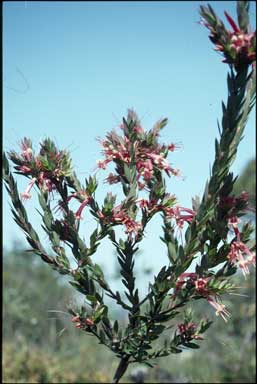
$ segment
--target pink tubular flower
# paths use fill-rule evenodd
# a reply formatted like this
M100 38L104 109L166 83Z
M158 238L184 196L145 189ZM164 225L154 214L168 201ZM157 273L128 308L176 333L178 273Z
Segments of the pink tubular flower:
M72 198L76 198L78 194L77 192L75 193L74 193L67 197L66 201L64 202L65 201L59 201L59 202L56 208L57 208L57 212L59 210L63 211L65 202L67 203L69 203L69 202Z
M68 203L72 198L76 198L78 195L78 193L76 192L67 197L66 202Z
M124 122L119 127L124 131L124 135L120 136L114 131L109 132L104 140L99 139L102 147L102 151L104 155L104 160L98 161L98 168L106 169L107 162L113 161L118 167L116 168L117 174L121 179L125 176L121 174L123 170L122 163L131 164L131 147L133 144L133 162L135 162L136 170L136 182L137 180L139 190L142 190L149 186L149 182L155 177L154 173L157 167L160 171L164 170L169 176L174 175L180 175L179 170L171 168L166 158L168 151L174 151L178 145L173 143L169 145L159 144L156 139L157 135L158 127L151 131L149 131L149 135L145 135L144 129L138 124L132 128L133 132L137 134L131 136L128 134L129 128ZM118 182L118 179L112 174L105 180L111 184Z
M128 140L123 143L119 143L113 142L113 143L107 140L100 140L101 144L103 148L103 152L105 156L106 160L98 161L98 167L100 167L104 169L106 168L106 162L107 162L118 160L123 160L123 161L128 163L130 162L130 158L129 149L130 143Z
M94 321L93 320L89 318L83 319L80 318L80 316L74 316L71 320L71 322L76 323L75 327L81 329L82 329L86 326L92 326L94 325Z
M238 227L238 225L240 222L239 218L236 216L231 216L228 221L228 226L233 228L235 234L237 238L237 240L240 240L240 233Z
M111 224L109 223L116 224L123 224L124 221L127 217L126 212L122 207L121 209L121 204L112 209L111 215L105 215L102 211L98 210L97 215L101 221L105 224Z
M178 169L177 169L170 167L170 171L173 176L175 176L180 177L181 175L181 171Z
M97 215L101 221L105 222L107 218L106 217L103 213L102 211L98 210L97 213ZM109 220L108 221L109 223Z
M193 272L184 272L186 273L182 273L177 279L176 288L178 290L182 288L184 284L185 284L188 282L193 283L197 291L201 294L206 293L208 293L208 289L207 291L206 286L208 282L208 278L199 278L197 273Z
M221 300L220 299L218 295L213 296L212 292L207 288L207 285L209 278L198 278L195 282L195 286L197 293L206 298L209 303L210 304L215 308L217 317L219 314L223 319L225 322L230 317L230 313L226 310L225 305L217 302L217 299Z
M230 39L231 43L230 45L230 49L234 50L237 54L241 54L241 56L245 56L245 59L251 60L250 61L255 59L255 52L251 51L252 45L255 35L255 33L250 33L248 34L240 30L233 19L232 18L226 11L225 15L233 30L233 32L229 32Z
M97 160L97 167L101 169L106 169L107 164L111 161L109 160Z
M135 126L133 130L135 133L139 134L143 134L144 133L144 129L140 126Z
M23 166L19 166L18 169L20 172L26 173L26 174L31 172L31 170L28 166L22 165Z
M121 205L118 205L112 209L112 215L111 220L114 222L119 223L123 223L126 218L127 218L125 210L121 208Z
M30 192L37 179L36 178L32 178L32 179L29 183L24 193L21 194L22 200L24 200L24 201L31 198Z
M248 200L248 193L244 191L237 197L233 196L223 196L220 198L219 207L225 210L229 217L228 225L233 227L235 229L240 221L236 215L237 214L238 210L243 211L250 210ZM236 235L238 235L238 231L236 229Z
M123 223L126 229L125 228L125 233L127 233L131 239L133 233L136 237L138 233L142 228L142 225L129 217L126 217L123 221Z
M189 330L193 330L193 332L196 328L196 325L192 323L181 323L177 325L179 326L178 327L180 334L182 334Z
M221 208L226 209L230 209L235 207L236 202L236 198L233 196L222 196L220 200L220 204L219 204Z
M184 222L191 223L194 218L196 214L196 212L190 209L178 206L174 207L170 207L164 208L164 212L165 212L167 218L174 218L176 221L177 225L181 228L183 228ZM183 213L185 212L186 214L184 215Z
M239 241L235 241L231 243L230 251L228 255L228 258L230 262L241 269L245 278L249 273L249 266L251 265L255 266L256 264L256 257L255 253L250 251L249 249L243 242Z
M225 10L224 13L228 21L233 29L235 33L239 33L241 32L240 30L233 19L232 18Z
M67 203L72 199L79 199L79 197L83 197L84 199L79 208L75 214L75 217L77 220L81 220L82 218L81 214L82 214L83 209L88 205L92 198L92 197L87 194L86 191L82 190L83 191L73 193L69 196L67 197L66 202ZM63 204L61 201L60 208L62 208Z
M152 178L153 174L153 165L151 160L149 159L148 159L144 161L141 160L137 161L136 166L137 169L140 174L141 174L145 181L149 181Z
M137 203L139 203L139 207L144 210L148 212L148 213L152 213L161 210L163 207L161 205L157 204L157 201L153 199L149 201L145 199L139 199L138 198Z
M228 47L230 51L236 55L235 61L241 63L251 64L256 58L255 50L253 49L254 41L256 33L246 33L240 29L230 15L225 11L225 15L233 30L233 32L228 31L229 39L230 39L230 43ZM221 46L217 46L217 50L224 51L228 49L222 45ZM225 52L225 58L224 62L231 62L231 58L227 58Z
M255 33L247 34L238 34L234 33L231 38L231 43L230 48L235 51L238 55L242 56L242 57L246 63L251 64L254 60L255 62L256 55L254 51L249 51L251 50L252 42L255 36Z
M103 152L106 158L107 159L111 161L111 160L118 159L120 158L120 154L118 150L114 148L114 146L106 141L105 139L104 141L102 141Z
M156 200L153 200L149 201L145 199L138 199L137 202L137 204L138 202L141 209L145 209L149 210L150 209L156 205Z
M198 340L203 340L203 338L196 333L196 331L197 327L195 323L189 322L191 323L182 323L178 324L179 334L180 332L181 338L185 341L189 341L193 339Z
M143 209L147 209L147 210L149 209L149 205L150 205L149 201L145 199L140 199L138 200L140 208Z
M120 177L115 175L112 173L111 172L105 180L105 182L109 183L110 184L114 184L119 182L120 181Z
M61 169L57 167L54 171L53 173L57 180L59 180L60 176L63 174Z
M82 212L84 208L88 205L92 198L93 197L89 196L85 193L84 194L84 201L83 201L78 209L75 214L75 218L78 220L81 220L82 218Z
M110 222L114 223L115 224L123 224L125 227L125 232L129 235L130 239L134 233L136 236L141 229L142 229L142 225L131 218L127 215L126 211L122 208L121 209L121 205L119 205L112 209L112 216L106 218L101 211L100 213L99 211L98 215L102 220L107 219L109 223Z
M47 172L40 172L38 179L39 187L45 191L52 192L53 189L55 189L55 185L54 184L51 180L46 173Z
M226 323L231 316L231 315L226 308L224 304L220 303L217 302L213 297L209 296L207 299L207 300L212 307L216 310L215 314L217 315L215 316L221 316Z
M200 278L195 281L195 287L198 293L202 295L203 296L204 296L208 294L208 289L206 288L208 281L208 279L204 278Z
M168 162L165 157L161 154L157 154L151 153L147 155L151 158L158 168L166 170L168 173L171 169L171 168Z
M246 33L240 29L230 15L225 11L225 15L229 23L232 28L232 31L226 30L221 35L214 25L210 25L207 21L203 20L203 24L211 31L210 37L211 41L215 44L215 50L222 52L225 58L222 62L233 64L236 68L246 64L250 64L254 65L256 60L255 45L255 40L256 32L252 33Z
M122 150L121 153L121 158L124 162L129 164L131 161L130 155L128 151L126 150Z
M137 181L137 183L139 190L143 190L144 189L146 185L143 183L139 181Z
M21 147L22 151L21 155L26 161L30 161L32 157L32 153L33 153L32 149L29 145L29 141L25 138L22 142L21 140Z
M178 277L176 285L176 291L183 289L185 284L189 283L194 284L197 295L198 294L202 296L215 308L217 317L219 314L226 322L230 315L229 313L226 309L224 304L220 303L218 303L218 299L221 301L219 296L212 293L207 287L207 285L209 278L205 278L197 277L199 276L195 273L183 273Z
M88 326L93 326L94 325L94 321L92 319L88 318L86 319L85 320L85 324Z
M197 274L192 272L193 273L189 273L185 272L186 273L182 273L177 279L176 285L176 289L177 291L181 289L187 282L194 283L194 282L197 278Z
M171 143L168 145L168 149L170 152L174 152L176 149L180 148L180 145L179 144Z

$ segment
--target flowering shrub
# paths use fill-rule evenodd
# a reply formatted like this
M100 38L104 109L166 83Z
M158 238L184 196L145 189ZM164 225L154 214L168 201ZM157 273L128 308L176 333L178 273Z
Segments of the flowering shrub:
M118 383L130 363L136 362L149 364L156 358L182 352L182 348L199 348L197 341L203 340L202 334L211 326L211 321L204 319L195 323L192 312L184 311L184 321L175 326L174 334L170 331L162 346L154 348L152 344L162 334L173 326L176 316L183 314L181 308L194 300L203 299L214 308L215 313L227 321L231 316L222 301L222 295L236 290L231 278L239 267L245 276L249 274L249 268L255 264L255 252L246 245L253 230L248 222L239 229L238 225L249 205L245 191L239 196L231 195L235 180L230 170L250 112L255 101L255 34L249 31L248 2L238 2L238 26L226 12L225 16L234 31L228 31L209 5L199 7L203 23L211 32L210 38L217 50L222 52L229 67L227 104L222 103L223 115L220 130L220 139L215 141L215 160L202 199L193 199L192 208L180 206L175 195L169 193L166 188L165 177L180 176L179 170L171 167L167 156L180 146L174 143L161 144L159 140L160 132L167 123L167 119L160 120L148 131L143 128L135 112L130 109L120 125L120 132L110 131L105 138L99 140L102 147L103 159L97 162L97 168L104 170L113 165L112 171L104 180L111 185L116 183L121 186L124 197L119 203L111 192L107 194L101 206L96 198L97 182L96 175L90 176L83 185L73 171L69 152L57 148L49 137L41 142L37 153L28 137L21 140L21 152L10 151L7 156L14 164L15 173L29 178L28 188L20 195L5 153L3 158L5 183L12 201L12 211L14 219L24 232L33 252L60 273L71 276L70 284L85 296L86 305L79 308L69 308L75 327L94 335L100 342L112 350L121 360L114 377L114 382ZM163 221L163 235L161 239L167 247L168 262L149 285L148 295L140 299L133 270L136 255L148 224L155 214L160 214ZM116 249L122 281L125 287L125 297L119 292L114 292L107 281L100 266L93 262L93 256L103 238L108 238ZM33 194L34 186L38 192L43 227L49 238L53 252L52 256L44 248L37 233L30 224L24 204ZM118 322L110 319L104 293L128 313L128 324L124 330ZM82 239L80 233L80 221L89 213L96 220L96 227L89 237L89 245ZM77 262L77 267L72 269L66 251L69 246ZM118 239L116 226L122 226L126 237ZM187 272L196 257L198 261L194 272ZM77 211L72 211L70 203L73 198L78 204ZM58 198L58 209L54 212L53 201ZM186 230L183 241L179 240L182 236L182 227Z

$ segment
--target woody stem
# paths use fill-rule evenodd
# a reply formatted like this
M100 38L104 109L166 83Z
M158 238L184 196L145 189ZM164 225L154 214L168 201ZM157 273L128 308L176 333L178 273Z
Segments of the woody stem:
M113 383L119 383L119 381L124 374L127 369L127 368L129 364L129 356L126 356L121 359L115 374L113 379Z

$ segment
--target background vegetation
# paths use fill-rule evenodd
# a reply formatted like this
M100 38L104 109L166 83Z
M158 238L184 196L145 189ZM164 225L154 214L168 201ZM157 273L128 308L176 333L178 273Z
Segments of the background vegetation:
M80 299L78 296L74 297L72 289L67 282L39 260L32 254L23 250L19 244L14 244L13 249L4 253L3 262L4 267L3 282L3 383L43 383L110 382L118 362L104 346L99 346L93 338L74 328L70 321L71 316L64 310L69 303ZM154 369L130 367L123 382L148 382L247 383L255 383L255 279L252 275L246 280L238 273L238 284L241 288L240 293L246 296L230 296L228 300L232 318L227 325L219 317L207 333L200 349L161 359ZM249 192L252 207L255 207L255 160L251 160L236 184L235 194L245 190ZM194 310L213 317L213 311L200 303L196 303ZM255 221L255 213L253 209L248 217Z

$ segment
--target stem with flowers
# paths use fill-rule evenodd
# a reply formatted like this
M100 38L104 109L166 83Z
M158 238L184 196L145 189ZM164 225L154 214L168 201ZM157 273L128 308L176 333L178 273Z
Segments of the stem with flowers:
M240 0L237 4L238 24L225 11L225 16L232 29L228 31L211 6L200 6L201 23L210 30L210 39L215 45L215 49L222 53L229 68L227 80L228 92L227 102L222 104L223 117L219 126L220 138L215 140L215 159L202 199L194 198L191 209L181 206L174 195L167 191L165 177L176 177L181 173L169 164L167 157L179 147L175 142L168 145L159 142L160 131L167 125L167 119L161 119L147 132L143 127L135 112L131 109L120 125L121 134L111 130L101 142L104 158L97 162L98 168L103 170L112 165L112 171L106 178L107 183L120 185L124 197L118 204L112 192L107 194L101 206L97 200L96 194L98 186L96 175L92 175L82 184L73 171L69 152L58 149L49 137L41 142L39 152L35 152L30 139L22 139L20 154L13 150L3 155L3 178L12 203L11 210L15 221L24 232L33 252L61 274L71 276L70 284L85 297L85 305L77 308L70 307L71 320L77 328L93 335L121 360L112 382L118 383L131 363L143 363L151 366L154 359L174 353L179 353L186 348L200 348L197 342L203 340L202 334L208 329L212 322L203 318L196 324L191 311L181 311L190 302L201 299L206 301L224 321L228 321L230 314L222 301L222 296L236 289L230 277L240 268L246 278L251 266L255 264L255 252L246 245L254 228L248 222L239 229L240 218L248 208L247 194L243 191L239 197L232 194L235 179L230 170L249 115L255 101L255 33L250 31L248 14L249 2ZM148 224L156 214L160 214L163 221L163 235L161 239L167 247L167 262L154 278L145 297L139 297L134 270L138 250ZM92 260L103 238L109 239L115 248L125 295L111 288L101 267ZM30 223L25 206L26 202L37 188L42 226L47 235L52 248L51 253L45 250L37 233ZM127 326L123 328L118 320L111 319L105 297L106 295L128 314ZM96 226L87 243L81 236L80 223L86 209L95 220ZM8 157L13 162L15 173L30 179L25 193L20 194L9 165ZM70 247L77 264L75 269L71 267L67 251ZM155 346L154 342L168 331L162 345ZM194 259L198 261L194 272L188 271ZM71 200L77 201L78 207L75 213L71 207ZM124 236L119 238L116 229L122 225ZM182 229L187 226L183 242L178 239L177 232L182 238ZM175 325L175 318L182 315L184 319ZM57 211L52 207L57 198L58 202Z

